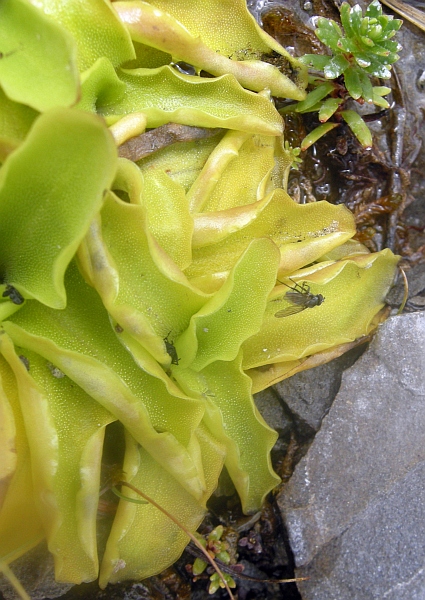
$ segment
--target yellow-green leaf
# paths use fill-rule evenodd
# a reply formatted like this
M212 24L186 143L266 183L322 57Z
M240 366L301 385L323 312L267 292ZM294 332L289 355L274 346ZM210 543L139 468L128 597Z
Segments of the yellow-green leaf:
M41 519L36 507L31 468L31 460L24 422L20 406L17 382L14 374L4 356L0 354L0 370L2 389L6 397L7 406L5 409L3 393L0 399L2 406L2 412L12 410L14 423L13 450L15 457L15 467L8 480L3 480L0 484L0 562L9 563L23 555L42 540L44 536ZM0 336L0 353L5 354L5 346L13 354L13 348L10 340L3 332ZM3 468L7 465L7 460L2 452ZM0 427L8 424L3 418Z
M241 354L232 361L215 361L197 373L191 369L175 369L175 375L181 385L188 390L196 390L205 397L206 410L203 422L208 428L226 448L226 468L239 494L244 512L249 513L259 509L267 493L278 484L279 480L271 465L270 452L277 438L277 434L265 422L256 408L251 393L252 380L241 370Z
M221 285L235 262L253 238L268 237L279 247L281 254L278 277L282 277L314 261L327 251L337 246L353 236L355 232L354 218L344 205L337 206L322 202L300 205L295 202L281 189L276 189L266 202L262 203L255 219L247 222L246 227L231 233L224 240L201 248L194 248L192 264L184 271L192 283L207 291L212 291Z
M203 168L206 161L223 135L223 129L217 129L217 135L192 142L182 142L165 147L158 151L142 159L137 163L141 170L150 169L160 169L166 172L168 176L183 187L187 193Z
M229 131L222 139L206 162L204 167L188 194L188 198L192 212L197 213L202 211L207 213L228 210L236 207L249 205L254 202L261 199L273 188L271 175L275 165L274 152L277 138L269 136L250 136L234 131Z
M38 114L35 110L26 105L15 102L11 100L5 95L4 91L0 87L0 162L3 162L9 153L18 147L20 143L25 137Z
M147 216L147 226L150 231L161 247L182 271L190 264L192 259L192 245L193 219L189 212L189 208L184 189L180 184L172 180L165 171L149 169L143 172L142 182L141 204L145 207Z
M92 112L96 112L102 108L120 100L125 92L125 85L118 77L110 61L106 57L101 57L86 71L82 74L81 81L81 96L76 108Z
M172 339L188 327L191 317L206 301L208 296L190 285L183 273L158 244L146 226L145 210L143 206L125 203L111 194L106 199L101 215L93 222L79 255L81 263L88 279L99 293L106 308L116 321L154 356L160 363L169 364L170 360L165 347L164 338L170 335Z
M225 283L192 318L189 327L176 342L176 347L181 359L181 366L188 367L198 371L217 360L233 361L238 354L241 343L260 329L268 295L274 286L279 259L279 250L270 240L262 238L252 241L236 264Z
M98 567L96 527L103 441L105 426L115 418L52 365L34 352L25 349L25 357L29 365L29 372L9 345L4 344L6 336L3 335L1 348L17 380L20 403L31 453L31 467L34 484L35 501L42 520L49 547L55 559L55 574L57 579L77 583L97 578ZM74 540L71 547L68 539Z
M248 61L231 59L217 51L215 44L218 31L222 32L220 38L230 37L227 30L232 29L221 24L220 28L213 26L210 30L210 46L204 42L197 32L192 33L182 22L173 16L172 12L176 4L170 6L166 3L162 3L164 10L141 0L128 2L116 2L115 7L122 22L126 24L133 40L145 44L172 55L173 60L186 62L217 76L231 73L245 87L257 91L267 88L276 96L302 100L305 95L304 91L306 84L305 67L295 59L291 58L287 52L274 41L273 50L277 50L282 56L287 72L295 72L296 77L295 83L275 66L260 60L252 59L252 54L258 54L258 50L248 51L251 55ZM199 15L198 24L202 18L206 27L208 20L207 13L214 14L212 24L217 22L217 15L213 13L221 4L210 0L202 3L207 10L206 14L199 5L195 8ZM252 40L253 46L258 39L258 29L245 8L245 23L249 24L251 31L246 33L244 44L256 35L257 40ZM233 18L231 24L239 30L239 35L243 38L240 23L237 21L233 5L230 9ZM269 41L269 37L263 34L260 45L271 51L270 44L266 45L265 40ZM242 2L239 0L236 6L241 13ZM243 53L244 47L237 49ZM177 7L177 12L181 12Z
M277 286L270 296L261 331L243 344L244 369L285 361L293 361L340 344L352 341L368 333L372 325L375 316L383 306L386 295L393 280L399 258L393 255L389 249L378 253L359 255L336 262L322 262L294 273L290 278L296 282L305 282L310 286L312 294L322 294L325 300L322 304L295 314L278 319L275 314L290 305L286 297L288 289L285 285ZM287 285L294 285L287 279Z
M101 568L99 584L103 589L107 584L128 579L140 579L157 574L172 564L178 559L189 540L188 536L168 517L151 504L135 504L121 499L108 541ZM206 488L203 499L198 502L191 496L128 435L126 453L123 469L126 474L126 480L147 494L192 532L196 530L205 515L205 502L214 490L224 459L224 448L206 428L202 426L196 430L196 443L203 462ZM137 494L123 486L122 493L132 498L141 498Z
M188 397L174 386L165 373L147 352L139 353L138 357L143 360L139 366L120 342L110 324L109 318L95 290L83 282L75 266L71 265L67 273L67 289L69 300L66 310L58 311L34 301L27 301L14 317L13 321L4 322L3 326L17 345L37 353L57 367L119 420L146 450L190 491L195 498L203 493L201 466L198 455L193 457L188 449L192 434L201 421L204 411L203 400Z

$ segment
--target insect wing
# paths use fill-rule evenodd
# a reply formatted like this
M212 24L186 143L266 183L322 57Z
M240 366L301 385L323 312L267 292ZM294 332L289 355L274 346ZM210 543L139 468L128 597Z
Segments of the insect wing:
M276 312L274 316L278 318L289 316L301 312L307 308L305 305L293 305L281 310L277 312Z
M285 295L285 299L286 299L294 305L305 306L309 298L309 295L301 293L297 291L288 291Z

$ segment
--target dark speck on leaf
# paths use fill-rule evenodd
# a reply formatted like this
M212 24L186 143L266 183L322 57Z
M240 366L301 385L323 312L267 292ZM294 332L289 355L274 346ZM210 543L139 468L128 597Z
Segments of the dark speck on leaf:
M23 355L19 355L19 358L25 367L28 372L30 369L30 362L28 358Z
M12 50L14 51L6 52L7 53L0 52L0 59L6 58L14 54L18 51L16 50Z
M2 297L9 297L9 298L14 304L19 305L23 304L25 300L24 299L22 295L12 286L10 285L6 285L6 290L3 292Z
M166 346L166 350L168 354L171 358L171 364L178 365L180 360L177 354L176 348L175 347L173 343L168 338L169 334L167 334L167 335L163 340Z
M49 370L53 377L54 377L57 379L61 379L65 377L65 374L57 367L51 363L47 363L47 366Z

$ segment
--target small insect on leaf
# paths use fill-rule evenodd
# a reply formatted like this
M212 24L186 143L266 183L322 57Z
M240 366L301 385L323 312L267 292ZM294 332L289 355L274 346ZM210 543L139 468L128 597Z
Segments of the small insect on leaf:
M13 51L5 52L1 52L0 50L0 59L6 58L16 53L18 51L16 50L11 50Z
M8 284L7 283L5 291L3 292L2 297L9 297L9 298L14 304L19 305L23 304L25 300L24 299L22 295L12 286Z
M310 292L310 287L307 282L303 282L300 284L290 279L294 286L294 288L283 282L290 290L285 295L285 299L292 304L292 305L275 313L275 317L279 318L288 316L299 313L308 308L312 308L316 306L320 306L324 301L325 299L322 294L314 294Z
M166 351L171 358L171 364L178 365L179 363L180 358L178 356L174 343L169 340L169 336L171 332L169 332L165 338L163 338L166 347Z

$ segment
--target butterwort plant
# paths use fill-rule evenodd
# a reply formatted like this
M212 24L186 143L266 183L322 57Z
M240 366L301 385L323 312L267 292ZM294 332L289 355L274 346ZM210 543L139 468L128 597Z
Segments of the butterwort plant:
M0 434L0 568L13 582L13 562L45 539L54 559L56 580L77 584L98 579L101 586L128 579L141 579L162 571L179 557L189 540L183 530L152 504L128 501L138 495L130 488L120 500L105 539L97 535L99 494L104 485L101 454L108 439L108 464L117 464L125 481L145 493L193 533L199 527L223 469L228 471L246 514L259 509L266 494L280 483L269 456L277 435L258 413L251 394L311 364L326 360L378 325L398 259L388 250L373 254L354 240L354 218L345 207L319 202L299 206L286 193L287 172L295 158L285 145L282 121L271 97L301 101L306 97L307 68L259 28L241 0L151 1L3 0L0 5ZM275 315L291 303L286 294L295 284L324 301L283 319ZM184 129L187 137L157 143L169 127ZM127 149L146 139L150 150L142 156Z

